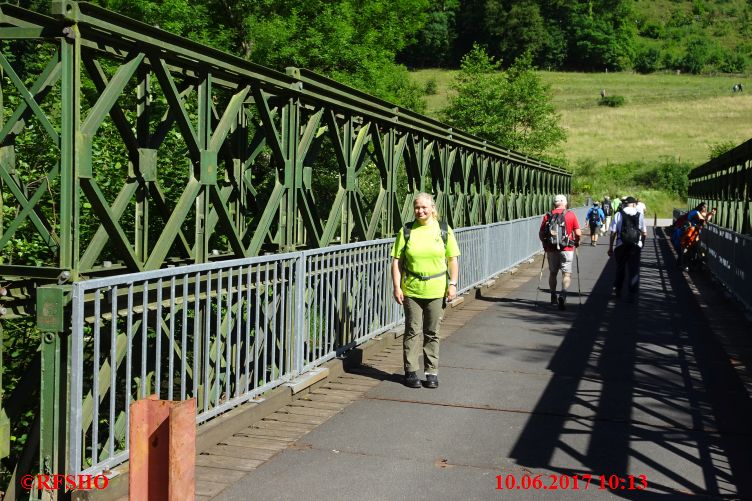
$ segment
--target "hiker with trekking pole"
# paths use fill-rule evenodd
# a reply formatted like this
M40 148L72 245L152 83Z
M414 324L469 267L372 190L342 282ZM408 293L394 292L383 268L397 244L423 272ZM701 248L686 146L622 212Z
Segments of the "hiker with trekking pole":
M566 303L567 291L571 283L572 265L575 258L575 248L579 246L582 233L579 222L574 212L567 210L567 198L562 193L554 197L554 208L543 217L540 228L539 235L545 254L544 259L548 259L549 267L550 304L557 305L560 310L566 309ZM561 291L557 293L557 279L560 271L562 275L562 284Z

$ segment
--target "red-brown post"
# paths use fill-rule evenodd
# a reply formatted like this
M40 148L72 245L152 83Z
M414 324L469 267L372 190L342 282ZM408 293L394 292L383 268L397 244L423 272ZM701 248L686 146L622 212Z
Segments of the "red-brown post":
M129 495L131 500L160 500L175 501L195 498L195 456L196 398L184 401L171 401L159 400L155 394L146 399L138 400L130 406L130 450Z

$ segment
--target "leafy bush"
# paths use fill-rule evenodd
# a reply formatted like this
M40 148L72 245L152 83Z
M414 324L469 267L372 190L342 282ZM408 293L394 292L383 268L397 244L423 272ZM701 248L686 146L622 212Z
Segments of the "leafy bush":
M744 53L738 49L734 50L725 49L723 54L723 58L719 65L719 70L728 73L744 73L748 64Z
M720 141L722 142L713 143L708 145L709 155L708 159L711 160L720 156L736 147L737 143L733 141Z
M424 91L426 95L435 95L437 91L438 87L438 86L437 82L435 78L430 78L425 84Z
M688 191L688 174L694 165L674 159L666 159L658 165L649 165L641 170L635 169L638 173L634 177L635 182L648 188L663 190L682 198L686 198Z
M660 70L662 67L662 55L659 49L654 47L642 47L636 54L634 62L634 69L639 73L651 73Z
M600 100L598 104L602 106L617 107L622 107L625 103L625 99L623 96L615 95L613 96L608 96L604 97Z
M641 35L647 38L655 39L659 39L663 37L664 33L664 29L662 25L655 22L650 21L645 24L640 31Z

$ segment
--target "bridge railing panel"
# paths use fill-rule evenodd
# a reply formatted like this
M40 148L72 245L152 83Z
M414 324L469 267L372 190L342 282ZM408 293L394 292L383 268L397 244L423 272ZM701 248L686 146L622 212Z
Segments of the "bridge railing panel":
M170 400L197 399L197 423L201 423L289 381L404 321L403 310L393 301L390 269L392 238L305 251L186 266L77 282L73 284L69 463L71 472L95 473L128 460L129 408L131 402L151 395ZM459 289L462 293L540 252L539 216L514 221L455 230L461 252Z
M752 278L752 237L712 224L706 224L702 231L701 244L706 250L706 264L711 272L747 309L752 310L752 287L750 287L750 278Z

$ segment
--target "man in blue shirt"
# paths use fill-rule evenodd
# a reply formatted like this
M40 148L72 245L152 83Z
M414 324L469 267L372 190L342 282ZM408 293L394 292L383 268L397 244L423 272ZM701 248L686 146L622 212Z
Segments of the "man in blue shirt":
M605 216L603 211L600 207L598 202L596 201L586 214L586 219L590 228L591 246L595 246L597 242L599 231L605 220Z

